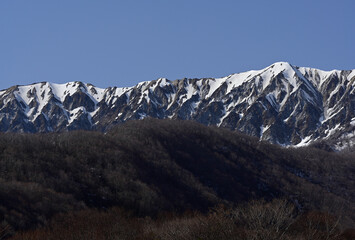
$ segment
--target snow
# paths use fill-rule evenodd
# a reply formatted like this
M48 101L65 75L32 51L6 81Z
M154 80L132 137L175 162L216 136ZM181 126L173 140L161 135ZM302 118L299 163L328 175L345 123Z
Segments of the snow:
M321 115L319 119L319 123L322 124L327 120L325 118L324 115Z
M340 151L353 146L355 145L355 131L351 131L344 134L340 137L338 142L336 146L336 150Z
M338 130L341 129L340 124L341 123L337 124L334 128L330 129L327 129L325 132L325 134L327 134L325 138L326 139L330 137L332 135Z
M244 102L248 100L249 98L250 97L245 97L243 98L239 97L236 103L234 102L231 103L231 105L235 106Z
M195 95L205 99L210 103L214 101L220 101L224 103L224 109L218 125L221 125L226 117L233 111L238 113L243 110L239 109L235 109L241 102L247 108L262 96L277 110L282 108L294 92L300 93L304 100L316 104L316 97L318 93L315 88L319 88L333 74L338 74L340 77L340 72L336 70L328 71L322 71L317 69L298 67L293 66L286 62L279 62L260 70L254 70L241 73L232 74L226 77L216 78L206 78L195 81L190 80L181 82L185 84L183 87L187 93L179 95L177 93L178 84L171 82L165 78L160 78L152 82L147 81L141 82L136 86L128 88L116 88L118 87L104 89L95 87L94 85L77 82L70 82L65 84L45 83L39 83L26 86L19 86L17 91L15 91L15 97L24 104L24 111L31 121L41 114L48 118L42 111L44 107L53 96L63 102L68 95L72 95L78 91L81 91L86 94L97 104L102 101L112 108L116 106L118 98L126 96L128 105L135 95L131 95L133 90L140 93L135 100L139 100L140 103L145 100L153 104L157 104L153 98L151 102L150 96L157 87L165 88L165 94L167 101L163 108L168 109L172 107L174 103L183 104ZM87 113L90 120L99 111L98 104L92 112L87 112L86 109L80 108L75 109L69 112L68 120L70 125L82 112ZM258 92L263 91L270 86L272 78L281 73L284 76L276 89L271 92ZM319 124L328 120L327 116L333 116L342 110L337 105L333 108L323 110L325 117L319 119ZM191 115L195 111L201 101L190 101L187 106L191 111ZM344 72L343 82L355 77L355 70ZM222 94L218 96L213 95L222 85L226 87L226 91ZM243 85L250 84L251 88L243 92L235 89ZM327 138L341 127L337 125L334 129L328 129L326 132ZM297 145L302 146L309 143L311 136L307 136ZM261 126L260 130L262 135L271 126ZM296 113L297 104L290 115L283 121L286 121ZM339 91L340 84L330 93L330 97ZM29 108L32 101L35 101L36 107ZM304 90L298 89L301 84L308 88ZM355 117L349 123L355 127ZM278 102L281 93L285 94L284 98ZM55 103L62 107L66 115L68 113L60 103ZM6 90L0 92L0 97L6 94ZM146 117L145 113L140 113L140 118ZM4 103L11 101L5 96ZM30 90L33 94L27 94ZM304 77L305 73L310 76ZM244 115L240 113L241 119ZM256 88L252 87L255 83Z
M350 80L354 77L355 77L355 70L352 70L350 74L348 75L347 79ZM1 96L1 92L0 94Z
M223 121L230 113L230 111L226 111L225 107L223 110L222 117L220 119L219 123L216 125L220 126L223 122Z
M315 97L317 94L317 92L311 82L303 76L301 72L296 68L292 68L297 76L301 79L302 79L304 83L307 87L313 94ZM295 92L295 89L294 90Z
M111 109L115 107L114 103L115 104L117 102L118 98L117 97L113 97L113 99L111 103L112 103Z
M148 116L144 113L139 113L139 117L140 115L139 119L141 120L147 117Z
M146 98L146 102L149 103L149 99L147 99L147 92L146 91L142 91L140 97L139 101L138 99L138 104L141 104L144 98L145 100Z
M314 98L311 97L308 93L303 90L301 90L301 92L303 99L306 99L304 100L313 104L314 105L318 105L314 102Z
M144 91L145 91L147 86L149 85L150 81L144 81L139 83L134 87L139 88L141 88L143 92Z
M355 137L355 131L353 131L351 132L346 133L341 137L344 139L349 139Z
M118 120L123 114L124 113L120 113L116 116L115 120Z
M283 79L283 83L285 87L286 92L286 96L283 98L281 103L280 104L280 109L282 109L284 105L285 105L291 94L290 92L290 88L288 84L287 85ZM280 92L279 94L281 94Z
M270 83L270 80L282 72L285 77L286 78L287 78L294 87L296 87L296 83L295 79L293 79L294 72L292 68L289 63L283 62L278 62L260 71L257 75L260 78L256 78L256 84L259 85L261 80L263 85L262 89L265 90Z
M160 86L158 87L162 88L166 87L166 86L171 84L170 81L165 78L160 78L158 79L156 81L150 82L154 84L150 84L152 85L149 89L153 92L155 91L156 87Z
M284 77L287 81L287 83L284 83L285 87L287 90L287 97L296 91L298 88L297 78L301 79L312 93L316 95L316 92L309 80L305 78L301 72L296 68L286 62L278 62L266 68L259 74L260 79L256 79L258 85L260 81L262 78L263 89L264 91L269 84L270 84L270 80L274 77L281 73L282 73ZM288 84L289 84L293 87L292 92L289 92L289 88Z
M86 86L89 90L90 88L90 92L87 93L92 96L97 102L99 102L104 98L105 94L107 91L107 89L104 89L92 86L93 85L86 84ZM92 90L96 91L96 93L93 93Z
M318 90L320 90L322 86L327 79L333 74L340 74L341 71L337 70L325 71L317 69L304 67L299 67L298 69L301 74L304 75L308 74L308 80L310 80L313 84L313 85L317 87Z
M285 119L282 121L287 122L290 118L291 117L296 113L296 112L298 108L300 103L298 102L294 108L293 112L288 116L289 117Z
M203 83L202 79L201 79L197 81L196 80L196 84L198 87L200 89Z
M224 83L227 78L228 80L228 77L224 77L226 78L209 79L208 82L208 84L210 87L208 94L207 93L206 98L210 98L216 90L220 87L221 87L222 83Z
M78 116L80 116L80 113L86 113L86 109L83 107L79 107L77 108L76 108L71 111L69 111L69 115L68 124L69 125L76 119L77 119Z
M350 124L353 126L355 126L355 116L353 119L352 117Z
M130 101L130 97L133 90L132 88L130 89L129 90L125 92L125 94L127 98L126 104L128 104Z
M101 89L104 90L101 94L102 94L101 100L97 102L101 102L103 98L105 102L108 105L112 99L111 105L112 104L113 105L118 99L120 97L126 93L129 89L130 88L119 88L115 87L113 92L114 93L110 95L108 89ZM111 109L113 107L112 105Z
M277 75L282 72L284 74L285 78L290 78L292 77L289 77L293 75L292 68L289 63L285 62L277 62L272 65L261 70L255 75L260 77L256 80L257 82L255 83L260 84L260 81L262 81L263 86L263 90L270 84L270 80ZM291 78L290 80L292 81L291 84L295 84L295 80L294 82Z
M247 72L234 74L229 76L226 78L220 78L225 80L228 84L227 92L228 94L231 90L240 86L245 82L246 82L255 77L255 75L259 73L259 71L252 70Z
M333 106L332 108L326 109L325 113L326 117L326 121L329 118L333 117L335 115L340 111L343 109L337 109L337 105ZM332 97L335 94L339 91L340 87L343 87L340 85L338 85L330 94L327 101L329 102L329 101Z
M160 79L156 80L156 81L151 83L151 85L149 89L153 92L155 91L156 87L158 87L159 83L158 85L159 80Z
M264 127L264 125L261 125L260 128L260 141L262 139L265 132L269 129L271 125L268 125Z
M87 113L91 116L92 119L100 109L101 108L96 108L94 111L90 112Z
M76 83L74 82L70 82L65 84L61 84L51 83L49 84L53 94L57 98L63 103L67 95L71 96L72 95L77 91Z
M122 96L128 89L129 91L129 88L116 88L114 93L114 97L115 96L118 98Z
M53 96L62 102L63 102L68 95L72 95L78 91L81 83L77 82L70 82L65 84L47 83L38 83L26 86L19 86L17 91L15 92L15 96L17 100L23 102L25 105L24 113L33 121L42 114L48 118L48 116L43 113L43 108L47 105L51 98L53 93ZM80 88L80 90L87 94L96 104L101 101L104 97L107 90L95 87L90 84L84 84ZM37 102L36 107L28 108L32 101ZM76 115L79 110L79 108L69 112L72 114ZM94 111L90 113L90 116L94 116L99 109L95 109ZM73 117L68 117L70 123L73 121Z
M97 104L97 103L101 101L104 98L105 94L105 89L96 88L89 84L85 84L85 88L81 87L82 92L89 96L91 100L95 103L95 108ZM90 89L90 91L87 90Z
M264 109L265 110L267 110L267 107L260 101L258 101L262 106Z
M48 102L50 98L50 95L47 93L43 99L39 95L38 97L39 93L37 90L37 101L39 104L37 112L33 117L33 119L35 119L41 114L43 109Z
M324 120L328 120L332 118L337 115L337 114L343 110L343 108L338 109L340 108L336 105L332 108L330 108L326 111L327 115L326 113L326 119Z
M162 78L158 80L160 81L159 85L161 88L165 87L168 83L166 78Z
M263 134L269 129L271 125L266 125L268 126L263 127L265 126L262 126L262 132Z
M182 100L182 104L191 98L194 94L195 92L196 94L196 90L193 88L192 84L188 84L185 88L185 89L187 93L184 96L186 97Z
M190 105L191 112L190 115L192 115L195 111L199 104L196 102L192 102Z
M147 103L151 103L149 102L156 103L152 101L151 101L149 97L148 98L148 94L147 92L144 96L145 99Z
M274 95L271 93L266 95L266 99L267 99L274 109L278 111L279 107Z
M174 94L168 94L166 95L169 100L168 99L169 105L168 103L167 109L169 109L174 103L175 98L176 94L177 93L172 93Z
M15 95L18 100L21 101L27 105L29 105L31 100L31 99L27 97L27 95L28 91L32 90L32 85L28 86L22 86L18 87L18 90L16 95Z
M19 86L17 92L15 92L15 95L18 100L23 102L26 106L25 110L24 111L27 116L28 117L32 116L32 120L35 120L42 112L43 107L48 103L50 97L48 93L48 87L43 87L48 85L47 84L39 83L35 84L26 86ZM36 101L38 105L36 113L34 108L30 109L28 105L30 105L32 101Z
M268 85L270 84L270 80L275 76L273 71L270 69L269 69L265 71L261 74L260 75L260 80L258 81L262 81L262 86L263 84L262 90L265 90Z
M296 147L301 147L306 146L310 143L312 135L308 136L302 139L301 142L296 145Z
M210 98L216 90L217 90L221 87L223 83L227 83L227 89L225 94L229 93L234 89L242 85L243 83L248 81L252 79L255 75L259 73L259 71L252 70L247 72L233 74L222 78L208 79L208 84L210 88L208 93L205 98Z

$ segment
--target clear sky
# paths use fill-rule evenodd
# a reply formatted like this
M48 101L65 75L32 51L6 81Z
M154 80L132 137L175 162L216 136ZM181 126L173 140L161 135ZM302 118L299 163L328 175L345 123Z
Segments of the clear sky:
M187 77L220 77L243 71L263 68L277 61L287 61L294 65L313 67L325 70L338 69L355 69L355 0L300 0L296 1L278 0L212 0L45 0L0 0L0 90L11 86L44 81L63 83L70 81L83 81L100 87L117 86L132 86L139 82L165 77L172 80Z

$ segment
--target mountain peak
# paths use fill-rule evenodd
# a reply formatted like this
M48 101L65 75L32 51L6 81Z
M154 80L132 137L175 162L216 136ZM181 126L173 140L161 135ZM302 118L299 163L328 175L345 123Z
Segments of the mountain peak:
M281 62L276 62L271 65L272 66L277 67L281 67L286 68L293 67L289 62L279 61Z

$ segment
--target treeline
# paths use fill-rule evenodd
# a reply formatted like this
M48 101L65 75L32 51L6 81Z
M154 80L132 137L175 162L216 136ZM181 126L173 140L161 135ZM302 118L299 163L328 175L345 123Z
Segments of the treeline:
M79 131L62 133L30 134L0 133L0 223L7 232L30 229L47 226L52 218L60 213L69 213L80 210L96 209L101 210L117 207L130 211L136 218L149 216L154 219L163 212L173 212L198 211L205 215L211 207L222 204L230 208L237 204L255 199L271 200L275 198L285 198L294 204L299 211L317 210L341 217L340 221L341 227L350 227L355 225L355 167L354 156L331 153L314 148L286 149L260 141L258 139L224 129L204 126L194 122L166 120L147 119L142 121L132 121L116 127L106 133Z
M211 240L272 240L276 239L291 240L304 240L308 239L317 240L350 240L355 239L355 229L339 230L339 218L325 213L315 211L299 214L294 206L287 201L276 199L270 202L253 201L248 204L233 208L227 208L220 206L210 210L208 214L203 214L196 212L190 212L178 215L166 214L154 219L148 217L144 218L138 218L119 208L115 208L104 211L90 210L60 215L53 219L47 227L31 231L18 233L10 240L35 240L39 239L54 240L80 240L84 239L99 240L112 240L116 239L125 240L194 240L198 239Z

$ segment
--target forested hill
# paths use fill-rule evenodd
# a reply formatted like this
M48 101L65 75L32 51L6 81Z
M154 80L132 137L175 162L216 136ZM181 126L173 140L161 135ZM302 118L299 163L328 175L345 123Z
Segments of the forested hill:
M316 209L343 216L342 221L347 226L355 223L355 167L354 156L328 152L311 148L282 148L239 133L215 127L209 127L189 121L145 119L133 121L114 127L106 133L86 131L76 131L61 133L26 134L16 133L0 133L0 222L8 224L14 229L25 229L47 224L48 219L57 213L92 208L104 209L116 206L133 211L136 216L155 216L164 211L182 212L189 209L205 212L209 208L221 203L228 206L254 199L286 198L296 205L299 210Z

